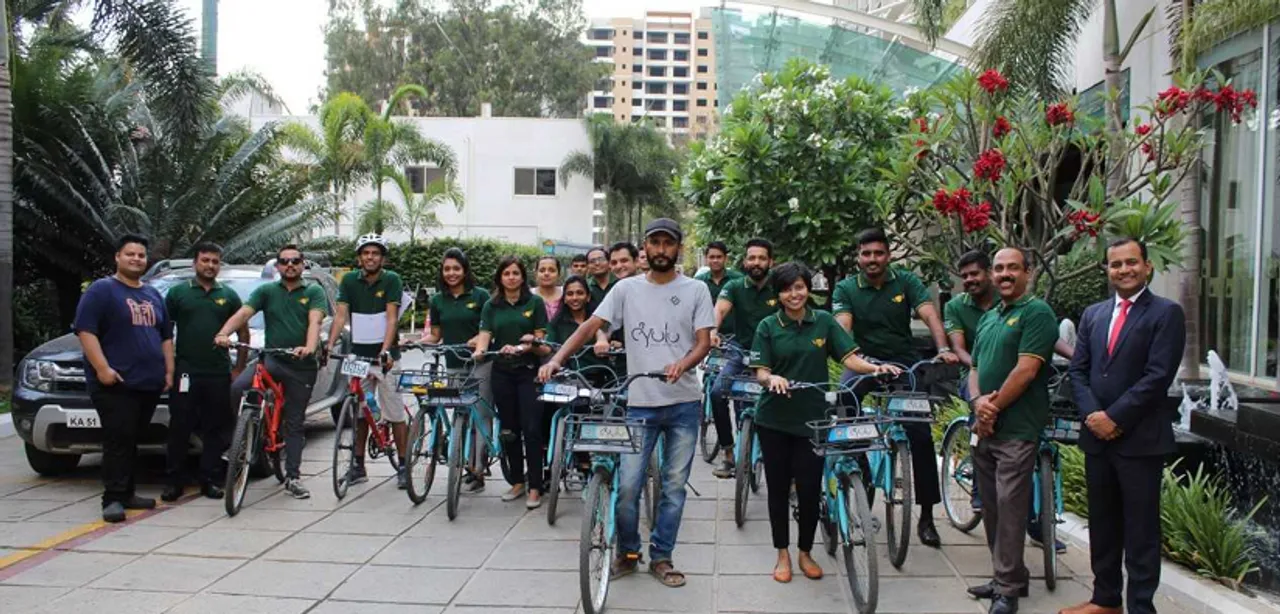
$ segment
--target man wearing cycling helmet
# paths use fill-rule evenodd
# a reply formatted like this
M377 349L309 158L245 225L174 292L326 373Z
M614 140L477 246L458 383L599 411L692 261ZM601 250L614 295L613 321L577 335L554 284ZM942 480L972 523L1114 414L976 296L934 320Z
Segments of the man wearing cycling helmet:
M396 448L401 460L397 477L398 488L405 489L408 485L404 462L407 437L407 412L391 378L385 376L399 356L398 341L398 321L403 282L398 274L383 267L388 247L386 240L379 234L365 234L356 241L359 268L345 274L340 281L336 301L336 312L330 332L327 351L331 354L349 318L351 323L351 354L382 365L382 369L371 370L370 375L376 382L376 398L381 417L391 423ZM347 471L347 484L356 484L368 481L363 459L369 433L364 420L357 420L353 466Z

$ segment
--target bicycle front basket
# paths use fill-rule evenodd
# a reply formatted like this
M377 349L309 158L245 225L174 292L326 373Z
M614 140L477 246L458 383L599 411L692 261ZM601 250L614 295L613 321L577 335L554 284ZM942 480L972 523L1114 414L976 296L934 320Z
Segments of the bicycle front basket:
M638 453L642 449L644 421L622 417L607 417L596 414L587 415L569 415L566 420L569 447L572 452L630 454Z
M928 394L915 392L873 392L872 396L876 401L875 406L883 409L887 417L898 423L931 423L935 420L933 413L934 409L933 402Z
M862 453L887 449L884 434L885 430L892 421L884 417L876 415L864 415L849 418L829 417L822 420L811 421L806 424L814 431L811 440L817 456L832 456Z
M416 395L425 395L428 389L442 380L446 373L443 368L438 369L430 365L426 368L415 370L402 370L397 373L397 391L403 393L410 393Z
M427 386L421 396L432 406L445 407L465 407L473 405L479 401L479 388L482 380L469 374L447 373L438 377Z
M731 400L748 403L754 403L758 401L763 391L763 386L752 376L742 376L729 379L729 388L727 396Z
M1051 406L1048 422L1043 432L1043 438L1050 440L1063 443L1078 443L1083 424L1074 407Z

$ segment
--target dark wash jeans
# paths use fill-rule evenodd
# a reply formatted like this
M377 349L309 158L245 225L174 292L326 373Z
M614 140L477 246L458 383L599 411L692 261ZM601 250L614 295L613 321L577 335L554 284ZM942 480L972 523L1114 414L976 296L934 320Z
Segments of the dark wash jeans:
M135 495L135 471L138 437L150 423L161 393L157 391L141 391L128 389L118 385L105 387L99 386L91 394L91 400L100 417L103 439L102 480L104 488L102 503L103 508L114 502L125 503Z

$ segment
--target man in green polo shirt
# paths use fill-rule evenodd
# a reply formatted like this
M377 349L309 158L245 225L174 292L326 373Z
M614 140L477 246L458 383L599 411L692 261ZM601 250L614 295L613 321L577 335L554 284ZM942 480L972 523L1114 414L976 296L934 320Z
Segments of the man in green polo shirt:
M713 301L718 298L725 285L734 280L743 277L742 273L728 267L728 251L725 243L721 241L712 241L704 248L704 256L708 270L695 276L696 280L704 282L707 286ZM720 335L734 335L734 317L731 313L725 316L718 329Z
M969 380L970 390L978 395L972 403L978 419L973 431L980 439L972 451L979 489L986 499L983 520L993 561L994 578L990 583L968 589L972 596L994 599L989 614L1012 614L1018 610L1018 597L1027 595L1029 573L1024 561L1027 510L1032 494L1032 474L1040 435L1047 420L1050 401L1048 386L1050 371L1047 367L1058 338L1056 318L1048 304L1027 292L1031 276L1029 256L1020 248L1006 247L995 254L993 272L1001 302L980 319Z
M853 334L862 354L868 358L910 366L920 358L911 329L912 316L917 314L929 329L941 360L950 364L958 361L948 345L942 322L926 288L913 273L890 265L891 250L887 235L880 229L868 229L859 234L857 240L859 273L837 283L833 293L833 311L841 325ZM910 423L903 426L911 450L915 496L920 508L917 533L921 543L930 547L940 547L940 539L933 521L932 506L940 502L939 476L929 425L920 423ZM863 386L853 392L859 399L876 384L865 379ZM846 369L841 383L849 383L856 375Z
M597 246L590 249L587 254L588 262L588 271L590 275L588 279L588 285L592 303L598 305L603 301L604 297L617 281L610 271L610 262L607 250L601 246Z
M170 416L167 445L167 485L161 496L164 501L173 502L181 497L188 478L186 468L191 433L195 430L202 443L199 478L201 493L208 498L219 499L224 495L220 486L224 465L221 457L228 445L232 415L229 411L232 373L238 374L244 370L247 354L239 351L233 370L227 350L212 344L212 337L242 305L239 295L232 289L217 281L221 266L221 247L211 243L200 243L195 248L194 277L180 282L168 290L165 301L170 320L176 325L176 377L168 402ZM240 342L250 343L250 332L246 323L237 330Z
M285 491L294 498L305 499L311 495L300 480L300 467L305 439L303 430L306 410L317 374L318 364L314 355L318 349L321 322L328 311L327 298L321 285L303 280L305 260L296 245L289 244L279 249L275 263L280 280L264 283L254 290L247 301L222 327L214 337L214 342L223 347L230 346L229 331L241 329L256 312L263 312L266 348L291 348L292 357L267 356L265 365L269 373L284 388L283 411L286 465ZM252 384L253 370L247 370L236 379L231 388L232 402L238 406L243 394Z
M357 252L360 268L344 275L339 284L335 311L326 351L331 354L349 318L351 323L351 354L380 365L382 369L372 369L363 384L367 393L371 384L375 389L380 416L391 424L394 441L401 460L397 477L398 489L408 488L405 458L407 441L407 426L405 405L391 378L384 376L399 358L398 325L403 282L398 274L383 267L388 245L382 235L368 234L357 239ZM364 460L369 433L366 423L357 416L353 466L349 468L345 479L349 485L368 481Z
M717 298L715 309L716 327L711 333L713 346L722 347L725 362L713 388L713 415L716 425L718 442L723 452L723 458L719 467L712 471L715 476L722 479L732 479L735 475L733 455L734 439L733 425L730 421L727 396L733 379L741 374L745 367L743 359L750 353L758 325L765 318L778 312L778 296L770 281L770 271L773 266L773 243L758 236L747 241L743 265L746 276L726 282ZM732 343L722 344L718 332L732 314L734 323Z

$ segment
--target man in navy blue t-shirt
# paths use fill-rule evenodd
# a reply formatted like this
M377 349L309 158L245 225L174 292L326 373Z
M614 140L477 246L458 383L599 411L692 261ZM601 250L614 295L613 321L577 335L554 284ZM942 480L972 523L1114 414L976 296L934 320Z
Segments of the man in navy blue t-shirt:
M126 509L149 509L155 507L155 500L135 495L134 472L138 434L149 425L160 395L171 388L174 368L172 330L163 299L157 290L140 282L147 265L147 239L134 235L124 235L117 242L115 275L94 281L83 295L77 309L74 325L87 362L86 384L102 425L103 443L102 478L104 486L103 517L106 522L123 522Z

